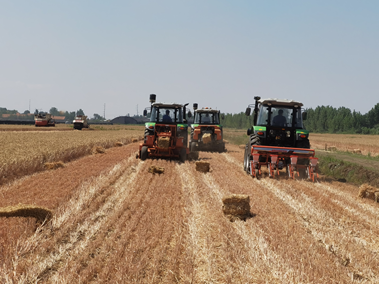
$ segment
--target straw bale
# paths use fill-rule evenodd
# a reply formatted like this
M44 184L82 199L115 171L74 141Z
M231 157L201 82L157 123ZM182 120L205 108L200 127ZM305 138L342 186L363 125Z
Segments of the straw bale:
M160 174L164 173L164 168L162 167L154 166L150 166L148 172L151 173L155 174L156 173Z
M328 149L328 151L337 151L337 147L335 146L329 146Z
M159 137L158 142L158 147L161 148L165 148L165 149L169 148L170 144L170 137Z
M92 154L100 154L105 153L105 149L103 147L99 146L94 146L92 149Z
M250 209L250 197L247 195L237 194L234 194L226 196L222 199L223 203L223 213L232 221L237 220L235 219L247 220L245 219L251 216Z
M117 143L116 141L114 145L115 147L119 147L123 146L123 143L119 141Z
M132 143L138 142L138 138L132 138Z
M370 184L362 184L359 188L359 192L358 197L363 198L371 199L375 201L375 202L379 202L379 189L369 185Z
M361 150L359 149L354 149L353 152L355 154L362 154Z
M38 219L36 220L42 222L46 220L50 220L52 216L52 212L49 209L32 205L27 205L19 204L19 205L0 208L0 217L32 217Z
M57 162L51 162L53 163L46 162L44 165L45 169L50 170L61 168L65 167L64 163L61 161Z
M212 135L210 133L206 133L202 136L202 140L204 144L207 144L212 142Z
M209 172L210 168L210 163L208 162L200 161L196 161L196 170L204 173Z

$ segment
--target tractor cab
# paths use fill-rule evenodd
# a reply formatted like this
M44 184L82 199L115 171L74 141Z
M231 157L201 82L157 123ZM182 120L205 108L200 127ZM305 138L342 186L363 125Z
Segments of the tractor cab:
M220 124L220 111L211 109L212 108L202 108L204 109L196 110L195 109L194 124L206 124L211 125Z

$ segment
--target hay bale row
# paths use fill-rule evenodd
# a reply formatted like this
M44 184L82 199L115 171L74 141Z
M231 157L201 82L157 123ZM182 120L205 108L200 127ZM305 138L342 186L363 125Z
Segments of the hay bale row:
M371 199L375 201L375 202L379 202L379 189L369 185L370 184L362 184L359 188L359 192L358 197L363 198Z
M200 161L196 161L196 170L201 172L205 173L210 171L210 163L208 162Z
M37 219L37 221L42 222L46 220L50 220L52 216L52 212L49 209L32 205L25 205L19 204L19 205L0 208L0 217L32 217Z
M228 217L230 221L234 221L237 219L244 220L244 221L249 217L251 216L250 207L250 199L248 195L236 194L231 194L233 195L226 196L222 199L223 205L223 211L224 215Z
M159 137L158 140L158 147L161 148L168 149L170 145L170 137Z

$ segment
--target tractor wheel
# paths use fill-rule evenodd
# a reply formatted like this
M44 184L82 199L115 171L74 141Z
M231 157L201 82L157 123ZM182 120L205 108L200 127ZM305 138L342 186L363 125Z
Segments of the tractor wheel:
M245 150L244 165L244 169L246 172L246 173L250 174L250 149L251 149L249 145L250 144L247 144Z
M259 136L258 136L255 134L251 134L250 137L250 145L252 146L256 145L260 145L261 144Z
M143 146L141 150L141 156L140 156L142 161L146 160L148 156L148 148L147 146Z
M186 149L184 148L182 148L179 153L179 158L180 162L184 163L186 160L187 152L186 154Z
M197 149L196 150L197 146L196 148L196 142L191 142L190 145L190 152L196 151Z

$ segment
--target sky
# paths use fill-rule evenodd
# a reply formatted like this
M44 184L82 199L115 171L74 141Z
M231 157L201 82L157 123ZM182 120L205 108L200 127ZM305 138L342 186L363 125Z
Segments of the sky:
M91 117L96 113L111 119L118 116L142 114L144 108L149 106L149 94L156 94L159 102L198 103L200 107L212 107L227 113L239 113L254 101L253 97L291 99L303 102L305 109L320 106L346 107L365 114L379 101L379 1L321 0L316 1L266 0L154 0L117 1L113 0L0 0L0 107L21 111L37 109L47 111L52 107L67 111L82 109Z

